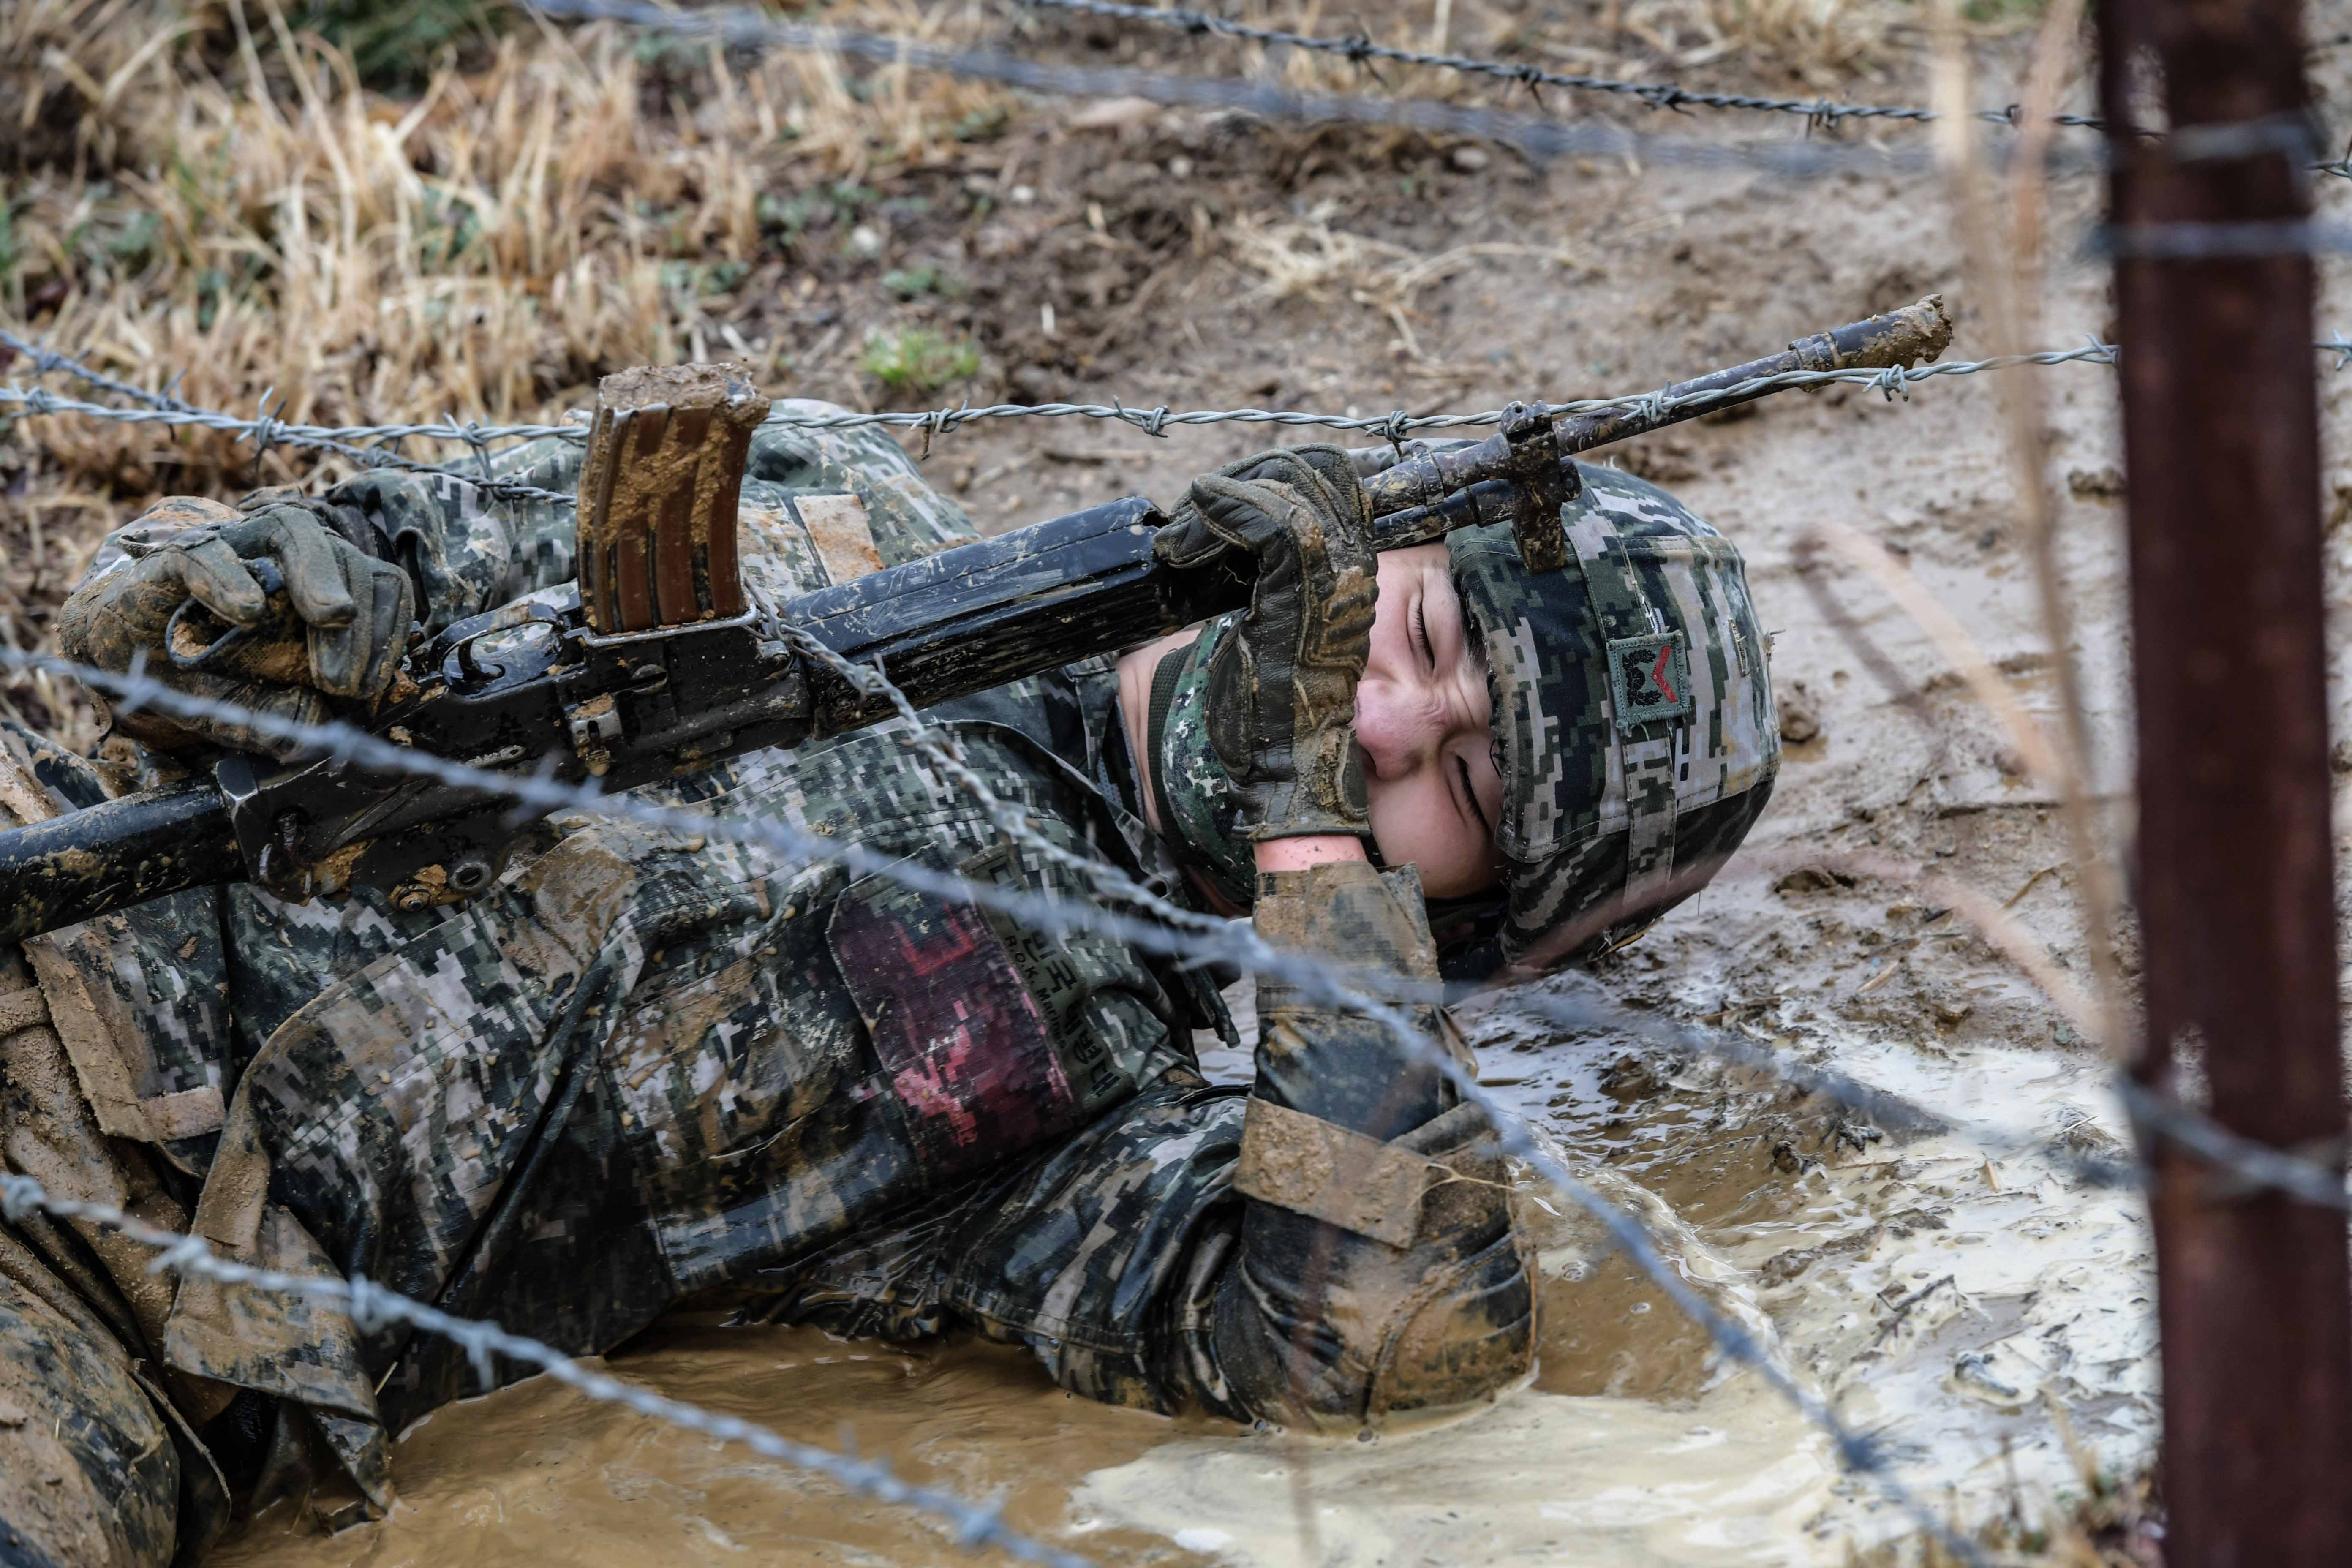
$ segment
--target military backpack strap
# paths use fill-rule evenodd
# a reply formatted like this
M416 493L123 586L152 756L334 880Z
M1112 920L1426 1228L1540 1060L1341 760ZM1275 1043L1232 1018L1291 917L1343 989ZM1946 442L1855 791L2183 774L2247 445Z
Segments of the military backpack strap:
M1625 541L1606 511L1592 503L1589 493L1567 505L1567 537L1580 562L1608 663L1607 700L1615 760L1600 813L1606 823L1622 808L1626 821L1627 857L1623 894L1629 913L1638 913L1648 894L1673 877L1683 721L1694 711L1685 638L1650 599Z

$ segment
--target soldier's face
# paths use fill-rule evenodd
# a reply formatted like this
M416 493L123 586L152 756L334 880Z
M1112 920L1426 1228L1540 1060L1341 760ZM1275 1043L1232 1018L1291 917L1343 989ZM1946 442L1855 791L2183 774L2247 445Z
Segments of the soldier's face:
M1503 865L1493 837L1504 796L1490 737L1490 702L1481 645L1471 635L1448 571L1446 547L1441 543L1384 552L1378 558L1378 604L1367 664L1355 703L1355 733L1364 762L1370 826L1387 864L1417 863L1427 896L1457 897L1496 885Z

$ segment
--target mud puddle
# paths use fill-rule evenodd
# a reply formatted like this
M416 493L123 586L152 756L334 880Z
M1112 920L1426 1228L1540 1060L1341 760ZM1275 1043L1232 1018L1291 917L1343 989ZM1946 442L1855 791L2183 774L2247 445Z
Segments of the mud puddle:
M1882 1126L1744 1073L1535 1023L1503 1002L1472 1020L1487 1076L1604 1195L1642 1215L1683 1278L1880 1443L1903 1480L1948 1516L2042 1518L2079 1480L2079 1452L2117 1470L2146 1461L2157 1429L2150 1253L2137 1197L2085 1184L2074 1155L2114 1152L2121 1135L2095 1064L2041 1051L1847 1038L1795 1047L1871 1085L1939 1110L1950 1125ZM1756 1378L1717 1363L1703 1336L1559 1197L1529 1188L1547 1297L1541 1363L1531 1385L1451 1425L1370 1441L1313 1440L1105 1408L1061 1394L1018 1352L976 1343L898 1349L830 1340L821 1333L677 1319L613 1359L614 1371L675 1396L769 1423L793 1436L887 1455L909 1477L1007 1501L1010 1521L1106 1561L1250 1564L1572 1562L1591 1566L1843 1563L1850 1546L1906 1533L1906 1523L1869 1484L1840 1474L1827 1443ZM324 1539L296 1521L262 1521L216 1558L236 1565L676 1562L947 1563L965 1560L944 1528L709 1440L588 1403L542 1379L440 1411L403 1436L394 1460L401 1501L389 1519ZM1971 1127L2032 1134L2045 1152L1986 1159Z

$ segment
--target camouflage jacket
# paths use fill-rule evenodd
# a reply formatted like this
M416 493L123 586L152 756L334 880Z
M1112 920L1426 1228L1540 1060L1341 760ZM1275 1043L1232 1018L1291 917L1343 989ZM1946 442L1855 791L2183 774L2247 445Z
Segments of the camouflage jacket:
M150 1144L198 1231L231 1255L289 1269L351 1274L584 1354L606 1349L680 1302L734 1305L747 1317L897 1338L965 1327L1029 1346L1063 1385L1108 1402L1348 1426L1491 1393L1528 1368L1533 1300L1491 1143L1429 1065L1411 1063L1376 1026L1265 986L1255 1089L1211 1087L1196 1069L1192 1031L1230 1026L1206 981L1107 936L1043 937L994 912L766 849L602 817L554 819L490 891L457 907L404 913L372 894L290 905L247 885L179 895L62 934L102 984L118 1037L118 1129ZM204 1386L268 1396L279 1431L304 1421L373 1500L386 1499L388 1434L478 1384L463 1353L446 1342L191 1279L144 1334L151 1356ZM934 870L1083 900L1086 879L1011 845L889 725L795 751L752 753L648 794L714 815L768 818ZM1028 811L1052 843L1172 891L1181 880L1133 812L1111 663L1100 659L930 711L995 794ZM955 542L970 525L883 436L761 427L742 495L747 582L773 595L820 585L840 568L810 519L856 496L882 564ZM570 579L571 514L441 478L371 474L327 498L411 570L434 626ZM1434 973L1415 881L1355 866L1260 884L1260 926L1288 945ZM579 448L546 441L508 455L504 473L556 490L572 487ZM42 780L87 805L95 785L51 750Z

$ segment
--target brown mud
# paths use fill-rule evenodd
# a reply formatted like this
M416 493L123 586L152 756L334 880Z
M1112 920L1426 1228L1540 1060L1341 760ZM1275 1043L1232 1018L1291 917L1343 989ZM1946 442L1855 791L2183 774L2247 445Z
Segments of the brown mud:
M2099 1060L2051 1005L1954 914L1906 888L1851 875L1834 857L1867 852L1930 868L2000 904L2069 975L2087 977L2075 887L2055 808L1929 640L1856 572L1831 563L1826 584L1910 689L1902 702L1801 585L1794 558L1806 529L1832 521L1881 540L1959 617L2039 718L2055 716L1993 375L1927 382L1899 401L1853 388L1788 396L1598 454L1670 487L1746 550L1780 693L1789 761L1752 847L1780 858L1769 875L1738 864L1639 943L1561 986L1663 1018L1697 1020L1916 1100L1940 1119L1893 1126L1612 1030L1562 1031L1498 998L1470 1009L1484 1071L1604 1194L1641 1215L1682 1277L1885 1447L1894 1470L1948 1518L2043 1523L2082 1489L2085 1464L2126 1475L2147 1463L2157 1420L2148 1241L2135 1197L2086 1183L2074 1159L2126 1147ZM739 332L807 344L792 393L871 402L849 356L880 268L939 268L967 283L894 316L980 331L991 386L1033 399L1417 413L1637 390L1775 350L1793 336L1945 290L1961 322L1952 359L1985 352L1948 206L1934 180L1853 175L1808 184L1576 159L1534 168L1507 150L1354 131L1299 132L1127 105L1081 110L910 181L929 205L876 208L860 267L754 277ZM1546 1243L1543 1362L1532 1385L1448 1426L1364 1443L1308 1440L1100 1408L1065 1397L1017 1353L993 1347L847 1345L812 1332L670 1322L610 1359L616 1373L808 1439L887 1454L913 1478L1008 1500L1011 1521L1110 1562L1830 1563L1911 1527L1759 1382L1733 1369L1560 1198L1529 1191ZM537 1381L440 1411L400 1438L393 1516L327 1538L308 1520L265 1518L215 1556L243 1568L441 1563L962 1562L942 1526ZM2043 449L2109 828L2126 835L2133 774L2113 373L2074 364L2042 371ZM929 443L924 470L994 530L1133 492L1171 500L1190 476L1290 433L1230 424L1152 437L1121 425L1021 419L969 426ZM2068 345L2112 325L2104 272L2075 258L2098 192L2080 174L2056 184L2043 339ZM2332 468L2329 600L2341 625L2352 469ZM1986 45L1976 99L2010 102L2021 49ZM1917 101L1926 70L1916 55L1845 90ZM2327 450L2344 461L2347 383L2322 383ZM1727 136L1732 121L1655 116L1643 129ZM2032 1148L1987 1157L1978 1128L2028 1135ZM2352 182L2319 181L2323 213L2341 216ZM2314 7L2314 36L2344 31L2346 5ZM2313 68L2340 95L2347 68L2336 50ZM1047 30L1046 45L1083 55L1087 35ZM1794 135L1793 124L1737 122L1743 134Z

